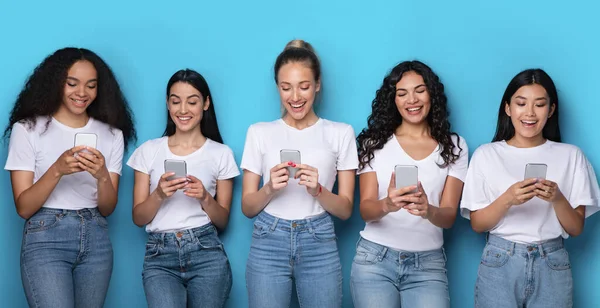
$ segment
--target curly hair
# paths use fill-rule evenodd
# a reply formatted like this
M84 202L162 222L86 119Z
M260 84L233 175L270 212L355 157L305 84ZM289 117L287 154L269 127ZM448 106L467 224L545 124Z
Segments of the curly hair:
M376 150L382 149L387 141L392 138L397 127L401 125L402 119L395 103L396 85L401 79L404 73L412 71L422 76L431 99L431 109L427 117L427 121L430 128L430 133L440 146L443 164L437 164L443 169L457 160L462 149L459 145L459 154L454 154L455 145L452 140L451 135L461 138L456 133L450 132L450 124L448 119L449 113L447 106L447 98L444 92L444 86L440 81L438 76L424 63L417 61L405 61L394 67L388 75L384 78L382 86L376 92L376 96L372 103L372 112L369 116L367 128L363 129L357 137L360 170L371 163Z
M33 71L19 95L10 113L9 122L4 132L4 138L10 135L13 125L18 122L23 122L30 128L36 125L36 116L47 116L46 129L51 120L51 116L58 111L63 101L64 89L68 72L72 65L78 61L90 61L97 71L98 83L97 97L86 109L87 115L122 131L125 145L136 139L136 134L131 110L110 67L97 55L88 49L68 47L58 50L44 59Z

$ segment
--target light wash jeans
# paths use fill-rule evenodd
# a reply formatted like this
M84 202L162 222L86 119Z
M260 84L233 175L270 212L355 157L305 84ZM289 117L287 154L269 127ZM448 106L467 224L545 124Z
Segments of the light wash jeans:
M96 209L68 210L42 208L25 222L21 253L21 276L29 307L68 308L78 307L85 308L98 308L103 307L112 272L113 262L113 249L109 238L107 220Z
M295 283L300 307L321 308L336 308L341 307L342 297L342 273L333 221L327 212L318 216L301 220L285 220L274 217L262 211L255 220L252 238L252 243L246 269L246 281L250 308L284 308L290 306L292 291L292 279Z
M562 238L552 239L540 244L518 244L490 234L487 244L484 249L478 273L475 291L475 307L495 308L516 307L539 308L547 308L551 307L564 308L573 306L572 296L573 286L571 267L568 254L564 247Z
M351 289L354 306L358 308L391 308L395 307L418 308L446 308L450 307L448 284L445 265L446 259L443 249L419 252L411 252L394 250L385 246L360 238L357 244L356 254L353 263L351 273Z
M147 244L142 276L148 307L153 308L175 308L196 307L219 308L224 307L232 286L232 274L228 259L214 226L210 223L201 227L170 233L150 233Z

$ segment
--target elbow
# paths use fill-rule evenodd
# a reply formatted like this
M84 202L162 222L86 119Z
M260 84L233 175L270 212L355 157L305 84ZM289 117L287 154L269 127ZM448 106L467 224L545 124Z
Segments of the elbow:
M473 230L477 233L483 233L489 230L487 230L487 229L480 225L471 221L471 226Z
M342 220L342 221L346 221L347 220L351 217L352 212L351 208L349 211L344 211L338 215L338 218Z
M242 199L242 212L246 217L251 219L255 217L258 213L255 213L251 208L251 207L243 197Z
M31 212L24 209L20 207L17 207L17 214L22 218L26 220L32 217L34 213Z
M583 227L575 227L577 228L572 228L572 229L567 231L568 235L572 237L576 237L583 233Z

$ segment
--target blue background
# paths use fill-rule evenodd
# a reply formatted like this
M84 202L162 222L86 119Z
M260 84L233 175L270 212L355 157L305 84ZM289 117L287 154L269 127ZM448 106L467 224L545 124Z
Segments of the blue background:
M561 123L564 140L582 148L600 174L600 139L596 133L600 109L597 96L600 44L596 37L600 25L595 12L600 11L600 4L591 0L568 3L564 1L341 1L337 0L284 2L280 1L125 1L105 0L88 2L58 1L1 1L0 6L0 101L0 127L6 126L10 109L26 78L40 61L55 50L68 45L93 49L112 66L135 113L139 135L139 143L160 136L165 126L165 88L168 79L176 70L188 67L200 71L209 82L225 142L234 150L237 162L241 159L246 129L253 122L274 120L281 113L271 69L276 57L289 39L302 38L313 44L322 60L324 96L318 111L321 117L352 124L357 133L365 126L371 102L386 73L399 61L418 58L430 65L442 78L449 99L453 129L465 137L472 152L479 145L490 141L494 132L498 104L507 83L520 70L531 67L543 67L556 81L561 101ZM125 166L116 211L109 219L115 262L106 307L144 307L145 303L141 275L146 233L131 222L133 171ZM0 174L0 192L4 201L0 209L0 231L3 251L0 255L0 297L5 307L26 307L19 271L19 256L23 222L14 209L8 171ZM453 228L445 233L452 307L472 307L474 285L484 237L473 232L466 220L459 218ZM600 295L596 288L600 271L599 214L586 221L584 235L567 241L573 266L575 307L598 307ZM236 181L229 228L222 236L232 266L234 281L228 307L247 306L244 272L251 239L252 221L243 216L240 209L241 181L241 176ZM344 307L351 307L348 280L356 241L363 226L357 203L351 220L336 223L344 275ZM5 161L7 149L4 144L0 149L0 161Z

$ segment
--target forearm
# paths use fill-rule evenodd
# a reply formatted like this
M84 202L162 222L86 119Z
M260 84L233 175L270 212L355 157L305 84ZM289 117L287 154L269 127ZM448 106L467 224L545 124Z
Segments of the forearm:
M271 200L275 192L271 192L268 185L264 185L262 188L255 192L249 193L242 197L242 211L247 218L252 218L259 214L266 206Z
M503 194L486 208L472 212L470 216L471 224L473 230L479 233L486 232L490 230L495 227L506 214L511 206L507 196Z
M211 221L219 230L223 230L227 225L229 217L229 211L218 203L213 197L207 194L206 200L200 202L203 209L209 217Z
M585 215L582 215L576 211L564 196L559 200L552 204L554 208L555 212L560 223L564 230L571 236L577 236L583 232L584 223Z
M134 206L133 211L133 221L137 226L141 227L149 223L153 220L163 202L156 190L150 194L147 199L140 203Z
M384 211L385 206L384 202L392 202L387 198L379 200L367 199L362 201L360 205L360 210L361 216L365 222L370 222L379 220L388 214L388 212Z
M319 196L316 197L319 202L324 209L331 214L343 220L347 219L351 216L352 212L352 200L349 198L341 195L337 195L331 192L325 188L321 186L322 190Z
M455 221L456 217L456 213L457 209L453 207L436 207L432 205L429 205L429 209L430 213L428 220L434 225L440 228L446 229L451 228Z
M52 165L41 178L30 187L21 193L15 202L16 209L19 216L25 219L27 219L34 215L45 203L50 195L53 191L60 180L62 176L54 165Z
M117 191L115 189L112 183L110 176L106 176L97 180L97 193L98 197L97 201L98 207L99 212L105 217L110 215L114 210L116 206L118 199Z

